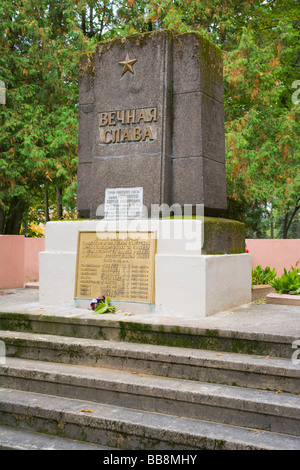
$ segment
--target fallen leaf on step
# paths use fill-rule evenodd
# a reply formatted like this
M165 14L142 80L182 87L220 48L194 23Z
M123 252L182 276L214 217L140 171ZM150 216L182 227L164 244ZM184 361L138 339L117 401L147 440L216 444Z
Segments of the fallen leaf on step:
M121 310L117 310L117 313L121 313L125 310L119 309Z
M260 431L256 429L253 430L256 431L252 433L253 435L258 434L259 434Z
M217 352L217 356L222 356L224 354L218 353Z
M88 409L88 410L83 409L79 412L93 412L93 410L92 409Z
M277 393L275 394L283 393L283 391L279 390L275 392Z

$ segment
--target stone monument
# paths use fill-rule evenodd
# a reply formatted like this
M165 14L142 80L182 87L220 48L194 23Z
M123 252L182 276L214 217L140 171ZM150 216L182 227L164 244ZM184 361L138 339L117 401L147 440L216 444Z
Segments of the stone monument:
M210 315L251 301L251 256L245 253L244 224L222 218L226 207L225 149L222 68L222 54L218 48L198 33L178 35L168 31L158 31L99 43L95 53L84 54L80 63L78 182L77 203L79 218L88 220L49 222L46 227L46 249L40 256L40 303L55 304L67 303L82 306L97 295L111 296L113 302L123 302L140 313L144 311L164 312L194 317Z
M216 46L199 34L174 35L166 30L114 40L98 44L95 54L84 54L80 65L79 114L78 188L77 203L80 217L96 218L98 205L104 204L106 188L118 188L143 187L144 206L150 211L151 204L184 205L204 204L205 215L220 215L226 208L225 149L222 68L222 53Z

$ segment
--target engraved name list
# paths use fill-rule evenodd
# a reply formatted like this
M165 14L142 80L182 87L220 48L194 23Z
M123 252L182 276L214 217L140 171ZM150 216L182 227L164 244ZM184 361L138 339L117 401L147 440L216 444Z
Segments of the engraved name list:
M126 233L119 232L115 233L109 232L98 233L94 232L80 232L78 242L78 255L75 294L75 298L93 298L103 294L118 301L128 301L152 303L154 296L154 258L156 250L156 241L152 232Z

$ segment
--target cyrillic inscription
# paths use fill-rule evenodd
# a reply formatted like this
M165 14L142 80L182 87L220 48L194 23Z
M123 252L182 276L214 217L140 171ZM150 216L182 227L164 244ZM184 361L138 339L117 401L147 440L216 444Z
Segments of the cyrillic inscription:
M102 295L109 296L112 300L150 303L154 303L154 259L156 251L156 240L153 232L99 232L79 232L77 258L75 298L86 298L91 299Z
M138 187L136 188L106 188L105 195L105 200L104 217L108 219L125 219L142 218L143 214L143 187Z
M116 111L104 112L99 113L100 144L109 144L129 142L151 141L156 139L156 126L153 124L157 122L158 116L157 107L150 108L145 108Z

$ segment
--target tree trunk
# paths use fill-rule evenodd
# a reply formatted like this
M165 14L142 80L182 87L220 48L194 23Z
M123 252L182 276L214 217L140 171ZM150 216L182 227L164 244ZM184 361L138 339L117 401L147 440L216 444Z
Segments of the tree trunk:
M288 214L286 214L284 218L283 229L283 239L286 239L287 238L288 228Z
M45 218L46 222L50 221L49 208L48 194L48 190L46 189L44 189L44 206Z
M273 220L271 220L270 227L270 238L273 239L274 237L274 225Z
M90 9L89 22L89 29L90 29L89 33L89 37L93 37L94 35L94 30L93 13L93 8L91 5Z
M11 202L9 213L7 218L6 221L4 233L7 234L14 235L18 235L20 232L22 219L24 212L25 205L24 205L23 201L21 201L17 199L13 199Z
M1 206L0 208L0 234L3 234L4 233L5 217L5 212L3 208Z
M84 12L86 11L82 12L81 19L81 27L84 34L85 36L86 34L86 12Z
M289 213L287 212L284 218L283 237L285 239L287 238L288 232L295 217L297 213L300 209L299 200L298 200L294 209L292 213L289 218Z
M56 202L57 216L57 220L61 220L63 215L62 202L62 188L58 187L56 187Z

